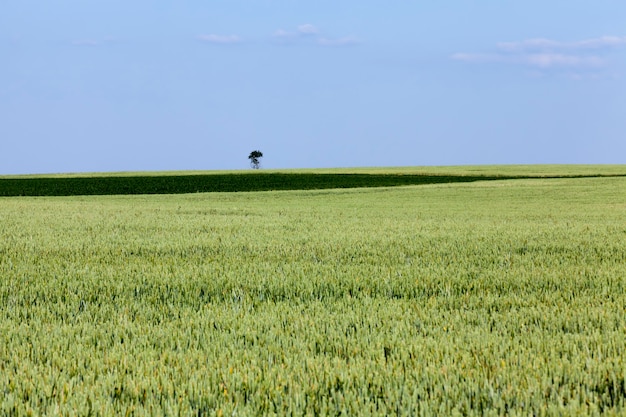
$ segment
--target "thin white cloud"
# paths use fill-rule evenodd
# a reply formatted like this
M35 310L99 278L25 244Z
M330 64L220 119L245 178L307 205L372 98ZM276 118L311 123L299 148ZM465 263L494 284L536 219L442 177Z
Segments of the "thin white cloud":
M566 67L589 68L598 68L606 65L606 60L596 56L575 55L552 53L541 53L539 54L533 54L525 55L521 58L525 63L531 66L542 68Z
M304 24L299 26L298 27L298 32L302 35L308 36L309 35L317 35L319 32L317 28L314 25L310 24Z
M311 24L302 24L297 27L295 31L288 31L283 29L279 29L274 32L272 36L276 39L281 40L295 40L299 38L303 39L313 37L318 35L319 31L317 27Z
M275 31L272 36L276 38L286 38L291 37L295 35L293 32L289 32L281 29L279 29Z
M605 37L596 38L580 41L576 45L581 48L595 48L593 49L614 47L626 46L626 36L618 37L620 36L603 36Z
M540 38L529 39L516 42L502 42L497 44L494 52L482 54L478 53L458 53L451 55L451 59L464 62L475 63L506 63L526 66L540 70L596 70L608 67L610 62L606 55L607 50L626 46L626 37L614 36L602 36L604 37L593 38L572 42L563 42L550 39Z
M501 51L512 52L521 52L571 50L580 50L601 49L617 47L626 45L626 37L612 36L602 36L604 37L592 38L574 42L561 42L548 39L540 38L524 40L519 42L502 42L497 45Z
M353 36L348 36L336 38L330 37L323 35L317 27L311 24L303 24L298 26L295 31L288 31L283 29L279 29L274 32L272 38L281 43L294 43L296 42L311 43L322 46L343 46L354 45L360 43L359 39Z
M242 39L236 35L228 35L206 34L208 35L202 35L198 36L199 40L204 42L216 44L234 44L241 43Z
M330 38L325 38L323 37L318 39L317 44L324 46L346 46L355 45L361 42L356 37L350 36L345 37L332 39Z
M473 63L500 63L523 64L533 67L545 69L552 68L564 68L568 67L589 68L598 68L606 65L606 60L600 57L595 56L555 53L547 53L501 54L474 54L460 53L454 54L450 57L455 60Z

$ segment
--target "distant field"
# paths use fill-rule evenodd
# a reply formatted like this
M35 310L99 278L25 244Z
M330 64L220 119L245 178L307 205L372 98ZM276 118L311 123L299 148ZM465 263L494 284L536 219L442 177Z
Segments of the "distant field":
M491 176L591 176L584 178L534 178L412 185L399 187L162 195L132 195L0 198L0 415L434 415L535 415L625 415L626 400L626 177L594 175L624 175L620 167L561 167L447 168L427 175L473 176L472 170Z
M380 187L480 181L508 179L562 177L626 176L626 166L587 166L549 165L545 166L480 166L411 168L368 168L266 171L196 172L133 173L44 175L0 177L0 196L52 196L97 195L165 194L179 194L205 192L225 192L328 189L341 188Z
M314 174L382 174L433 175L448 175L453 176L476 175L501 176L524 176L543 177L547 176L614 175L626 175L626 165L590 165L546 164L544 165L482 165L436 166L372 167L332 168L284 169L275 170L263 169L258 171L250 170L217 170L195 171L147 171L77 173L40 174L26 175L0 175L0 179L7 178L41 178L96 177L163 176L198 175L233 174L255 175L261 173L274 173L291 174L295 173Z

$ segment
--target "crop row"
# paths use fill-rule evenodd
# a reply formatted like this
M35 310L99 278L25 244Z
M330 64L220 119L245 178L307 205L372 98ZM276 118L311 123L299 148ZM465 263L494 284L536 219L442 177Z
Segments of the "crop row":
M0 178L0 196L61 196L86 195L173 194L212 192L265 191L278 190L306 190L340 188L379 187L441 183L468 182L493 179L501 179L501 177L392 174L328 174L306 173L256 173L250 174L171 175L161 176L121 176L46 178Z

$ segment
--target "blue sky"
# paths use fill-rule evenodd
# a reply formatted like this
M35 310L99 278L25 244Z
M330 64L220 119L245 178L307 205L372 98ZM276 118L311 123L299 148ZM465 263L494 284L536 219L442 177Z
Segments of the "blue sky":
M539 163L626 163L626 3L622 0L479 1L263 0L54 0L0 0L0 174L159 170L249 169L247 154L256 148L264 152L263 168L274 168Z

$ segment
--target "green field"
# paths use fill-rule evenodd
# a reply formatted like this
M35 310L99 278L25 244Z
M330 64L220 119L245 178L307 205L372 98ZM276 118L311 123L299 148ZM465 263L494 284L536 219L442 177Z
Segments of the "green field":
M143 195L80 195L60 197L2 197L0 205L0 415L581 415L626 415L626 233L626 166L522 166L299 171L291 173L446 176L486 176L485 181L432 183L394 187ZM117 178L148 177L118 173ZM498 179L527 176L555 178ZM157 174L177 178L185 173Z
M177 172L64 174L42 175L0 176L0 197L15 196L46 196L180 194L206 192L235 192L353 188L364 188L468 182L509 179L581 177L626 177L626 167L619 165L512 165L508 166L483 166L372 168L254 171L211 171Z

